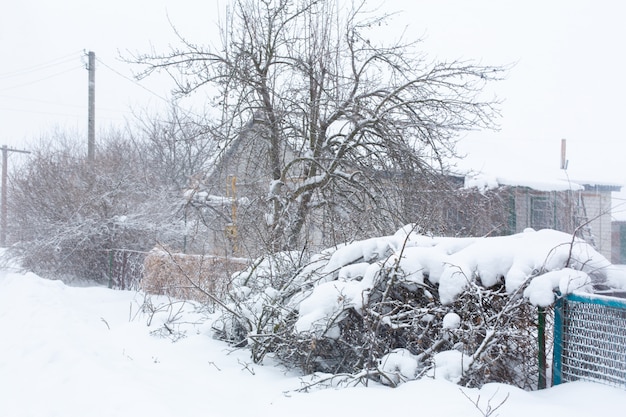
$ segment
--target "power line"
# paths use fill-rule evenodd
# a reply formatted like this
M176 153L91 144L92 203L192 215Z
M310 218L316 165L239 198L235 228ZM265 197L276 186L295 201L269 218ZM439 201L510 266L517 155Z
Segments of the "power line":
M0 91L6 91L31 85L39 82L43 81L74 71L78 69L82 69L82 66L78 67L74 67L54 74L41 78L25 83L17 85L14 85L10 87L1 88Z
M39 64L17 70L4 73L0 73L0 80L4 80L8 81L13 78L15 81L20 77L39 75L38 78L18 84L0 88L0 92L8 91L38 83L84 68L84 63L80 58L84 55L82 50L70 54L64 55ZM96 56L96 60L105 68L117 76L141 88L158 99L187 113L194 114L190 109L184 109L175 102L157 93L139 82L135 79L122 73L106 63ZM46 115L53 116L63 116L78 119L84 116L61 111L60 112L40 110L36 110L32 108L25 109L21 109L12 105L6 106L0 106L0 110L5 111ZM85 109L83 105L54 102L35 98L30 98L0 94L0 98L12 100L18 100L49 105L60 106L68 108L80 108ZM41 74L42 71L47 71L77 61L82 61L79 65L74 64L69 68L47 75ZM132 111L106 108L99 108L99 110L110 113L127 114L134 114ZM109 117L104 116L104 120L126 120L122 118Z
M199 118L204 117L188 109L183 108L174 101L166 98L151 90L140 83L136 80L121 73L105 63L100 58L96 57L96 61L103 65L104 67L120 77L132 83L145 90L156 97L163 101L169 105L173 106L185 113L191 114Z
M31 109L20 109L12 108L0 107L0 110L4 111L8 111L24 113L40 114L44 115L57 116L61 116L70 117L80 118L84 117L82 115L66 113L53 112L39 111Z
M12 108L0 107L0 111L15 112L19 113L36 114L48 116L60 116L64 117L78 120L82 120L85 116L84 114L70 113L52 112L29 109L20 109ZM105 113L99 115L99 120L111 122L123 122L127 120L124 116L125 114L129 115L133 115L133 113L129 111L120 110L112 109L104 109L98 108ZM107 115L107 113L122 113L118 116L111 115Z
M82 118L83 116L81 111L81 115L74 113L54 112L38 110L35 110L31 107L27 108L7 107L0 105L0 111L7 111L23 113L28 113L55 116L65 116L67 117ZM0 99L20 100L30 102L64 107L78 109L82 111L86 110L84 105L61 103L43 100L27 98L4 96L0 95ZM126 118L120 117L105 116L107 113L115 113L123 115L133 115L134 113L128 110L121 110L117 108L98 107L99 111L104 112L104 116L101 112L100 118L113 121L113 120L124 121Z
M3 79L17 77L29 74L35 72L55 67L70 62L75 61L78 55L78 52L74 52L74 53L59 57L49 61L29 67L24 68L0 74L0 79Z
M169 104L171 103L170 101L141 84L136 80L125 75L119 72L105 63L99 58L95 59L106 68L117 75L134 84L145 90L158 98Z
M25 101L44 104L49 104L57 106L72 107L84 109L84 105L70 104L50 101L31 98L12 96L0 95L0 99L8 99L14 101L14 100Z

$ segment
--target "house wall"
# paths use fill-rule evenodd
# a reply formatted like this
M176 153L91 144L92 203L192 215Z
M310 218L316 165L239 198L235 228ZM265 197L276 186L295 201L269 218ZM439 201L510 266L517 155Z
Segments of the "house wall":
M590 231L593 237L593 243L595 248L608 259L611 259L612 254L611 217L611 192L601 191L585 191L582 193L587 216L590 221Z
M611 223L612 235L612 251L611 262L614 264L626 264L626 222L622 221L615 221Z
M568 191L557 192L551 191L546 192L534 190L524 187L512 187L509 208L509 233L519 233L528 228L540 229L545 228L549 228L562 231L569 233L573 233L575 229L574 224L574 212L578 194L576 192Z
M582 228L578 233L586 240L593 245L595 249L608 259L611 259L612 245L610 208L611 210L611 191L554 191L544 192L522 187L514 187L511 191L510 216L509 227L511 233L519 233L530 227L537 229L550 228L568 233L574 233L577 227L589 221L588 227Z
M212 229L203 252L221 256L248 256L255 257L264 254L271 244L272 228L268 216L272 211L273 200L269 200L271 186L275 175L270 154L270 145L264 123L257 124L254 120L227 147L215 163L211 171L202 178L202 190L212 196L223 199L225 203L220 206L216 204L204 211L203 223ZM283 143L277 156L279 166L284 167L298 156L298 151ZM305 224L303 231L309 231L307 238L309 249L315 243L321 241L323 230L313 225ZM303 181L302 164L291 167L284 181L288 186ZM283 194L287 191L285 186L275 185L272 191L277 195Z

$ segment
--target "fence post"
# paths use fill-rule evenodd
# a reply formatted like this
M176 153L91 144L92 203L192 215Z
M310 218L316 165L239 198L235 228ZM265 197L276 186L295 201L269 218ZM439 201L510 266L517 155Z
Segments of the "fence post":
M563 315L566 301L564 297L559 297L555 305L554 312L554 330L553 353L553 369L552 386L562 384L562 372L563 328Z
M538 366L539 370L538 381L538 389L546 389L546 370L547 366L546 355L546 339L545 335L546 327L546 313L544 307L538 307Z
M109 249L109 250L106 251L108 252L109 274L108 273L109 279L108 288L113 288L113 251Z

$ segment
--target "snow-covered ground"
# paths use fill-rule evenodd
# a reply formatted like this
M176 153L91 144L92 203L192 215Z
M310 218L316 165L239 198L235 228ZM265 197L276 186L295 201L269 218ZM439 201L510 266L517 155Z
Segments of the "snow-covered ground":
M210 323L189 304L184 305L178 321L167 326L178 336L185 331L185 336L174 342L171 338L158 336L168 333L163 325L168 318L178 314L181 304L175 304L173 310L164 308L166 300L152 297L153 308L164 307L155 314L139 311L146 298L139 293L90 287L71 287L30 274L1 270L0 279L0 416L61 417L128 416L242 416L246 415L299 416L344 415L369 416L417 414L432 416L482 416L489 406L494 407L507 398L496 414L503 416L566 416L570 417L615 415L626 409L626 391L593 383L575 382L536 392L526 392L506 385L489 384L480 389L462 389L448 381L425 379L406 383L395 389L378 386L315 390L308 393L297 392L305 379L270 363L261 366L251 363L246 350L235 350L210 336Z

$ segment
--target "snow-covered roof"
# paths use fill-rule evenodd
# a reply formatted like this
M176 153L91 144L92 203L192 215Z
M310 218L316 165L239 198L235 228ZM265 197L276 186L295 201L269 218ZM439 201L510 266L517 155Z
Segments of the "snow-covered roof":
M585 189L585 185L572 181L568 181L556 178L545 177L541 178L532 178L532 176L527 177L501 176L492 175L484 173L470 173L465 174L465 188L476 188L482 191L494 189L500 186L509 186L526 187L540 191L564 191L571 190L576 191Z
M494 189L500 186L506 186L525 187L539 191L576 191L583 190L606 191L621 191L622 185L620 184L595 180L585 180L569 178L566 171L560 173L536 172L529 172L525 174L504 174L497 175L481 172L470 172L464 173L465 183L465 188L476 188L480 190L487 190Z
M559 150L560 140L551 141L550 144L539 144L535 141L509 140L505 141L486 138L472 138L472 140L460 141L459 146L460 158L451 162L456 166L456 174L466 177L466 186L480 188L491 188L501 185L525 187L540 191L557 191L586 189L605 191L619 191L626 181L621 181L621 172L600 158L582 153L580 149L572 147L573 160L566 163L567 169L560 169Z

